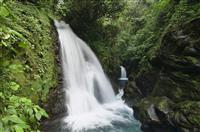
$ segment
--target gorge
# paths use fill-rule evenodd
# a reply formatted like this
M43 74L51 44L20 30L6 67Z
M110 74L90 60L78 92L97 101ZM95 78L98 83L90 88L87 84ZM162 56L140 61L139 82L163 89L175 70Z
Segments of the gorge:
M125 132L129 131L158 132L200 132L200 126L200 44L200 4L199 0L82 0L0 0L0 132L49 131L57 132L64 131L93 131L97 132L106 131L120 131ZM121 78L128 81L124 90L120 89L118 94L118 74L120 65L123 65L127 71L127 78ZM120 87L125 87L121 82Z

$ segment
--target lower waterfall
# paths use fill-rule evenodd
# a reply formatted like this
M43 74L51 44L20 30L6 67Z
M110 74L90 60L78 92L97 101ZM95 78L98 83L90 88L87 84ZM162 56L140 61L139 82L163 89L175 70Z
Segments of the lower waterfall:
M67 116L62 118L62 127L60 131L79 132L141 132L140 127L140 122L136 120L133 116L133 110L127 106L121 98L122 95L115 95L111 84L105 74L100 63L95 55L92 50L88 47L86 43L74 34L69 25L62 21L60 22L56 21L54 22L58 32L61 50L61 58L63 70L63 88L65 91L65 106L68 111Z

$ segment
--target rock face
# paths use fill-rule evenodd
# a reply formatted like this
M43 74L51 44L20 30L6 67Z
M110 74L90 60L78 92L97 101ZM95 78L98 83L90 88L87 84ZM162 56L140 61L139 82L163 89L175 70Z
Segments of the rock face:
M187 23L176 29L171 29L163 35L158 54L150 60L151 68L143 72L139 72L132 82L128 86L127 92L127 96L132 95L136 96L136 100L133 105L137 118L140 119L143 124L143 130L146 132L180 132L200 132L200 65L200 19L194 19ZM135 80L136 85L137 86L133 85Z
M63 81L62 77L63 77L62 73L62 69L60 57L60 46L58 38L57 32L53 34L55 37L56 44L54 48L55 48L56 56L56 61L58 68L58 84L56 88L51 90L48 97L48 100L45 105L44 103L43 106L48 113L50 117L51 118L42 121L41 124L41 130L47 132L52 132L61 131L61 121L60 119L64 117L67 112L67 109L65 103L65 92L63 88ZM56 32L55 26L54 29ZM53 21L52 24L53 26Z

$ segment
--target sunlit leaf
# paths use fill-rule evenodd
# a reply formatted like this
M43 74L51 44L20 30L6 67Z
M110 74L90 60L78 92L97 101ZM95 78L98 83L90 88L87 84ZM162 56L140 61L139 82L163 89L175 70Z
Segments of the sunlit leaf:
M41 115L38 111L35 115L36 119L39 120L41 119Z
M33 110L32 109L28 109L27 111L30 116L33 114Z
M47 117L48 117L48 115L45 110L41 109L40 113L41 113L42 116Z
M28 46L28 44L27 43L22 41L23 42L19 42L18 45L19 47L23 48L27 48Z
M1 17L5 17L9 15L10 14L8 10L3 6L0 6L0 15Z
M12 122L19 124L27 124L17 116L15 115L13 115L9 117L9 120Z
M13 90L16 91L21 87L15 82L10 82L10 83L9 87Z
M16 132L24 132L23 128L17 125L14 126Z
M8 39L12 36L10 34L6 34L3 38L4 39Z

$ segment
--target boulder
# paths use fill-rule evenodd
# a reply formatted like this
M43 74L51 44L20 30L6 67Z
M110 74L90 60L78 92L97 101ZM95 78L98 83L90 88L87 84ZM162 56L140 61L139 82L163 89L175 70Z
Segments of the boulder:
M171 109L174 103L168 98L163 96L164 97L149 97L145 98L134 107L136 115L136 117L143 123L142 128L144 132L176 132L177 129L176 129L174 125L170 123L170 120L168 115L172 112L172 109Z

